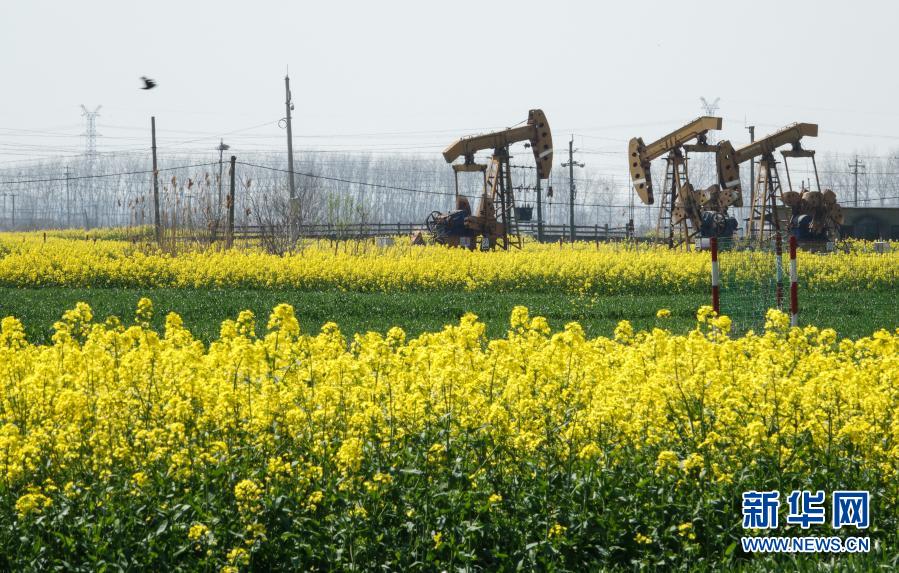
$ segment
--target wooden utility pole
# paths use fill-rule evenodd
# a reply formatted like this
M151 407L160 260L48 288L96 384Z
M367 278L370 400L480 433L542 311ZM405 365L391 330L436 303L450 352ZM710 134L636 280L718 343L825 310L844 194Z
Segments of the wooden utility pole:
M291 112L293 108L292 101L292 96L289 85L289 76L285 76L286 104L285 102L286 112L286 122L288 157L289 185L290 200L293 200L296 196L294 172L292 141L292 123Z
M236 156L232 155L230 161L230 185L229 194L227 199L228 217L227 243L226 247L230 249L233 245L234 231L235 194L235 183L236 161Z
M151 116L152 153L152 163L154 215L154 227L157 244L162 246L162 230L160 218L158 179L157 151L156 136L155 116Z
M287 136L289 196L288 209L288 233L291 243L296 240L297 232L297 221L299 213L299 207L296 196L293 155L292 138L292 124L291 111L293 110L292 97L289 85L289 76L285 75L285 80L286 102L285 100L286 115L285 119Z

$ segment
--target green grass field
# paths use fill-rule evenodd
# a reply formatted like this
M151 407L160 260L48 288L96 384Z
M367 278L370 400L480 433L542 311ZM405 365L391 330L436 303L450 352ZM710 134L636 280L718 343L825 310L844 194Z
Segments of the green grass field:
M207 290L162 288L156 289L96 289L49 287L45 288L0 288L0 317L11 315L23 320L30 342L47 342L52 334L52 325L65 311L81 300L90 304L98 321L114 314L126 320L132 317L138 300L145 296L153 300L156 311L155 324L161 326L167 312L178 312L195 336L207 342L217 337L221 321L236 316L241 310L250 309L263 320L275 305L285 302L294 305L304 331L315 332L327 321L337 322L345 334L375 330L383 332L393 326L401 326L411 335L440 329L445 324L456 323L465 312L474 312L488 325L488 337L504 336L512 308L517 305L528 306L532 315L545 315L554 329L561 329L568 321L579 321L590 336L611 335L617 322L628 318L638 330L657 326L680 332L694 328L696 308L711 302L707 295L695 294L604 296L590 299L561 294L476 292L406 293L305 292L285 290L256 290L234 289ZM878 328L899 329L899 313L895 313L895 293L810 292L800 301L801 323L835 328L841 336L856 337L868 335ZM765 298L755 293L725 291L722 295L722 312L734 318L735 332L762 327ZM670 319L655 319L656 311L662 308L672 310Z

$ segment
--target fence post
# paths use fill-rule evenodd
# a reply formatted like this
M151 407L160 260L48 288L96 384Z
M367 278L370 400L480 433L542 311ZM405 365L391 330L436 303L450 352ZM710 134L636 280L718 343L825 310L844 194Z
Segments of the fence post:
M712 296L712 307L716 314L720 314L719 272L718 253L718 244L716 236L710 239L711 261L711 274Z
M789 241L790 267L790 320L791 326L798 326L798 277L796 256L797 240L795 236L790 236Z
M775 236L775 262L776 284L776 303L778 309L782 308L782 295L783 277L782 254L782 239L781 235L778 231Z

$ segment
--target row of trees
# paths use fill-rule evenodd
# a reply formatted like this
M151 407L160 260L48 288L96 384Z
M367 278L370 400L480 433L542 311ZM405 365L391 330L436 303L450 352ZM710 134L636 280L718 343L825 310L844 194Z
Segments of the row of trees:
M397 156L351 153L308 153L297 153L294 167L301 224L334 224L346 222L423 222L429 212L454 208L454 173L441 158L405 155ZM92 162L82 159L52 159L0 170L0 194L16 195L15 214L16 227L24 229L147 225L153 222L152 183L149 157L142 154L99 154ZM226 214L231 171L226 157L219 177L218 157L186 154L160 160L159 182L161 213L166 225L201 227L220 225ZM240 155L235 174L235 218L237 226L269 223L287 211L287 164L285 154L249 153ZM597 217L612 218L607 207L614 198L613 185L605 177L589 175L578 181L577 215L585 222L598 223ZM568 179L558 169L549 183L555 189L551 197L544 193L544 220L552 224L568 222ZM534 170L517 169L513 175L519 204L535 204ZM480 193L482 181L477 174L460 176L460 192L475 199ZM12 199L0 207L0 228L12 227Z
M101 153L89 162L86 158L57 158L0 169L0 229L19 229L112 227L150 225L153 221L152 180L148 153ZM423 222L429 212L453 208L454 175L442 158L432 156L308 152L296 154L295 165L300 224L334 224L367 222L398 223ZM161 213L165 226L211 229L219 229L225 220L230 175L227 157L219 177L218 157L204 154L184 154L161 158L159 177ZM237 225L273 225L288 213L286 157L283 153L247 153L239 155L235 178L235 220ZM628 180L588 168L575 172L575 217L578 224L622 226L633 216L638 232L654 229L659 205L644 206L633 196ZM865 172L858 177L859 206L899 205L899 157L865 157ZM844 156L821 154L818 169L822 187L834 189L844 207L854 203L855 178ZM549 224L567 224L569 216L569 170L555 168L549 181L544 183L543 206L544 221ZM534 169L516 168L513 174L518 204L535 204ZM705 159L698 158L692 161L690 173L695 185L708 185L714 181L714 172ZM811 162L806 165L791 164L792 187L814 186ZM461 193L475 198L480 192L481 181L476 173L460 177ZM658 191L664 183L664 160L655 163L653 173ZM749 170L744 166L742 176L744 189L750 189ZM522 151L517 162L527 165L530 154Z

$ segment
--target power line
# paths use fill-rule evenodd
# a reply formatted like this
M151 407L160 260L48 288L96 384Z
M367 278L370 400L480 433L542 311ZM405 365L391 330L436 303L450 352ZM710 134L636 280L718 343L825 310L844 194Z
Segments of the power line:
M112 177L127 175L150 174L154 172L152 170L146 170L89 175L69 177L22 180L4 181L0 181L0 184L5 184L12 185L17 184L68 181L83 179L88 179ZM212 162L210 163L205 163L179 166L175 167L163 168L158 169L159 172L193 168L198 167L215 165L218 163Z
M390 185L352 180L343 178L298 171L294 170L293 174L305 177L368 187L431 195L446 196L454 196L454 192L445 192ZM290 173L290 170L267 166L237 160L237 164L249 167L284 173ZM622 205L574 203L575 206L623 208L627 206Z
M297 171L292 171L250 163L238 161L237 164L256 168L285 173L291 173L302 176L312 178L376 188L435 195L445 195L443 196L456 195L452 192L442 192L403 187L374 183L358 181Z

